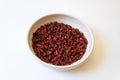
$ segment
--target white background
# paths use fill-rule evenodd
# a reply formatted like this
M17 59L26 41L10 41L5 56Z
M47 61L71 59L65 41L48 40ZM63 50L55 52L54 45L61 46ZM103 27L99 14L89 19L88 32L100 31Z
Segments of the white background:
M114 80L120 80L120 0L0 0L0 80ZM72 15L83 21L84 23L88 24L93 33L95 41L95 43L93 51L91 55L84 64L74 70L61 72L59 71L55 71L45 67L38 63L31 55L31 53L27 45L27 33L31 25L39 18L43 16L52 13L63 13Z

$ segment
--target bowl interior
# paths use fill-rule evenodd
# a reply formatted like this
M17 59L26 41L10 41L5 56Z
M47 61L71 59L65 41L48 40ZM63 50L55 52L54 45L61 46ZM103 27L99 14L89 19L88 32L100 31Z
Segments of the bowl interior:
M28 43L31 50L34 55L35 55L35 54L32 48L32 42L31 37L32 39L33 34L37 29L37 28L41 27L39 26L50 22L58 21L56 22L61 22L65 24L68 24L75 28L77 28L82 32L83 32L88 41L88 43L86 51L82 58L76 62L73 63L73 64L66 66L57 66L50 64L48 64L44 62L39 59L39 61L40 61L44 64L54 67L60 67L58 68L65 67L71 67L76 65L84 61L90 54L92 50L93 46L93 37L91 32L88 27L79 20L73 17L67 15L61 14L52 14L54 15L49 15L41 18L34 23L30 29L28 35Z

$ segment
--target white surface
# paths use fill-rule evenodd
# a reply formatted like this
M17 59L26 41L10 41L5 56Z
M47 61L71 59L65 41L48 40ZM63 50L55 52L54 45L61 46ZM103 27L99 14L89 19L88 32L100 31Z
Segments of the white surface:
M0 80L59 80L110 80L120 80L120 27L120 0L18 0L0 0L0 53ZM70 71L62 72L51 70L39 64L30 54L30 52L26 44L27 39L26 41L27 32L29 28L34 21L42 16L51 13L66 13L72 15L74 15L89 25L93 32L95 40L95 46L93 51L87 62L78 68L74 70Z

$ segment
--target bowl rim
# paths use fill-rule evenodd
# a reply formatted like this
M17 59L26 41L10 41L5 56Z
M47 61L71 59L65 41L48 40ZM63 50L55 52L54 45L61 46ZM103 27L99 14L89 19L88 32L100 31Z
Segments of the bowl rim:
M59 68L63 69L61 68L67 68L72 67L78 65L82 63L89 57L92 52L94 45L94 39L92 31L90 29L87 24L83 23L83 21L82 21L78 18L75 16L69 14L57 13L51 13L53 14L48 14L43 16L39 18L35 21L33 23L28 30L27 35L27 46L28 46L32 56L37 59L37 61L41 62L41 63L46 65L50 67L57 68L61 69ZM54 64L47 63L43 61L35 55L33 54L36 53L32 51L30 47L29 40L29 35L31 30L34 25L35 24L41 19L42 19L49 16L55 16L56 15L60 15L70 17L75 19L82 23L86 28L90 34L91 40L91 44L92 42L89 52L86 54L89 54L85 57L81 57L84 58L77 61L72 63L73 64L63 66L53 65Z

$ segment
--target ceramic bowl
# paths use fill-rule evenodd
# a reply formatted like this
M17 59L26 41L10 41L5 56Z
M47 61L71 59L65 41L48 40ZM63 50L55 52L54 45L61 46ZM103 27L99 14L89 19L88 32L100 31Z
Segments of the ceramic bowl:
M58 70L68 70L73 69L82 64L88 57L90 55L93 48L94 42L93 36L91 31L86 24L85 24L78 19L72 16L64 14L49 14L51 15L47 15L39 19L33 23L33 24L30 28L29 30L27 39L29 48L31 51L31 53L38 62L40 62L40 64L44 65L50 68ZM37 29L41 26L39 25L42 25L50 22L54 22L55 21L60 22L66 24L68 24L75 28L77 28L82 32L83 32L85 37L87 38L88 42L87 48L86 51L81 59L75 62L70 65L64 66L58 66L47 63L38 58L35 54L35 53L32 48L32 42L31 37L32 39L33 34L36 30Z

